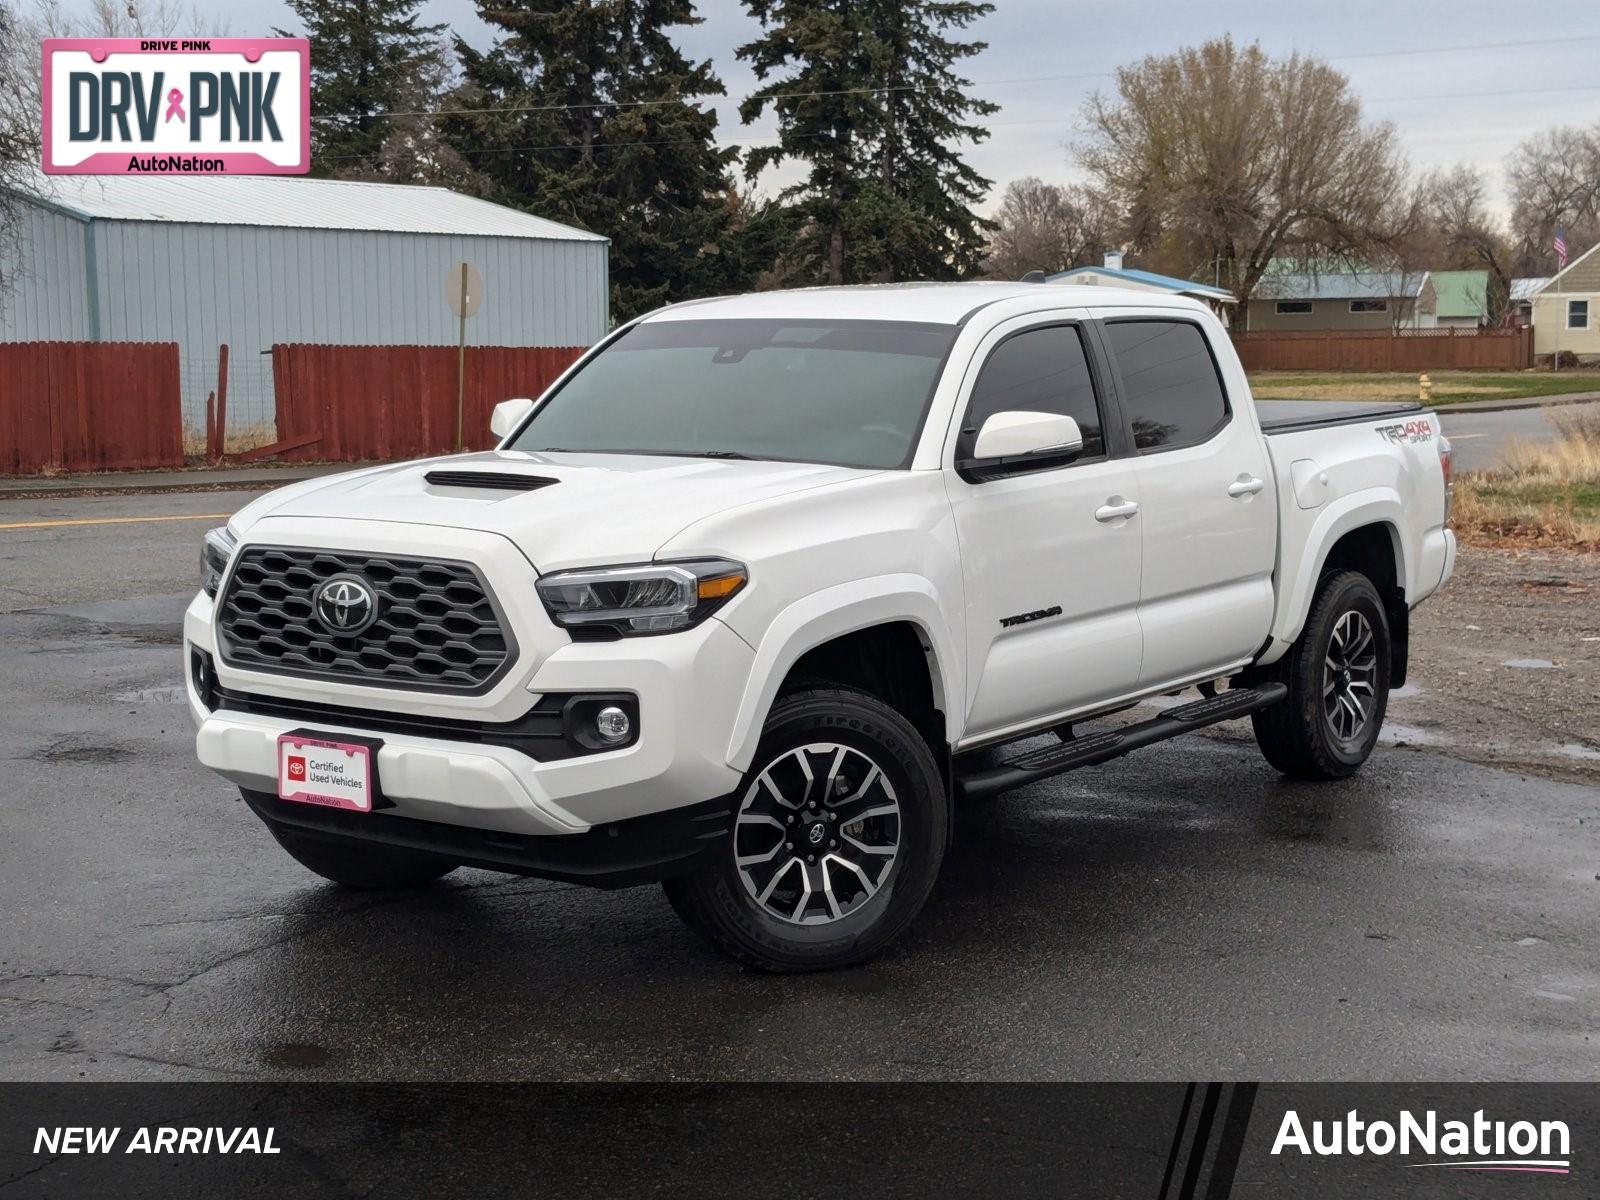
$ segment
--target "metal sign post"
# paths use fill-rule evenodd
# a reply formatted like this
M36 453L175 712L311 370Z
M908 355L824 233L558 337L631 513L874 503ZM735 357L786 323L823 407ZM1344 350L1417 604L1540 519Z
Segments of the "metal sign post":
M461 261L452 266L446 281L445 292L447 303L458 318L458 386L455 448L458 453L464 451L465 332L467 319L475 314L481 304L483 286L480 273L470 262Z

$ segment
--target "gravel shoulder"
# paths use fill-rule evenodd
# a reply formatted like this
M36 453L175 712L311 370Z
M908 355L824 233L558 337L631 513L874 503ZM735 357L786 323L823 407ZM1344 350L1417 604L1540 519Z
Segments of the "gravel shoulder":
M1431 749L1470 761L1588 783L1600 780L1600 554L1464 546L1452 581L1413 613L1410 682L1390 701L1388 737L1394 742Z

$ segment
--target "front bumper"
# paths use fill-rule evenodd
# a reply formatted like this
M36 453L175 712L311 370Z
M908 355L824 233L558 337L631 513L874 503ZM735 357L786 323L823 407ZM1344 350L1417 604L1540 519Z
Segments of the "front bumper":
M732 793L743 773L727 761L729 735L755 654L740 637L714 617L695 628L666 636L576 643L551 624L533 594L533 572L519 552L502 539L451 532L449 542L427 545L431 530L366 523L352 538L341 526L306 520L293 530L295 544L405 551L471 557L495 588L513 621L522 656L490 692L480 697L443 696L231 668L217 654L211 598L199 593L185 614L186 665L198 650L211 655L221 689L272 700L275 712L215 710L204 702L187 664L188 697L200 761L244 790L276 797L277 737L301 728L382 737L377 763L383 795L392 805L371 819L403 819L527 837L578 837L597 827L686 808ZM450 736L465 721L504 725L520 719L548 693L626 693L638 699L638 740L623 749L549 759L530 749ZM403 717L406 730L365 728L359 720L323 719L330 707Z
M385 812L364 814L285 801L270 793L245 790L242 797L268 826L288 828L333 842L371 843L435 854L461 865L608 888L655 882L689 871L727 845L733 821L733 804L725 799L594 827L581 834L566 836L532 836L497 832L395 816Z

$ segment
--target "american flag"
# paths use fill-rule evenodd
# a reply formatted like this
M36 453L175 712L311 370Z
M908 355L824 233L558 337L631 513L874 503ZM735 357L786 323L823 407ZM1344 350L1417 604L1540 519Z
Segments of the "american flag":
M1560 268L1564 269L1568 259L1568 250L1563 231L1558 227L1554 235L1553 248Z

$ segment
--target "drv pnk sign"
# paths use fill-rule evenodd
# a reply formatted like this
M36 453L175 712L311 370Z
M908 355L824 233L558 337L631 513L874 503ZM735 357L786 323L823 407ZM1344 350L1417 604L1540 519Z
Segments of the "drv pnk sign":
M43 40L43 170L55 174L295 174L309 171L309 41L303 38L259 39L54 38Z

